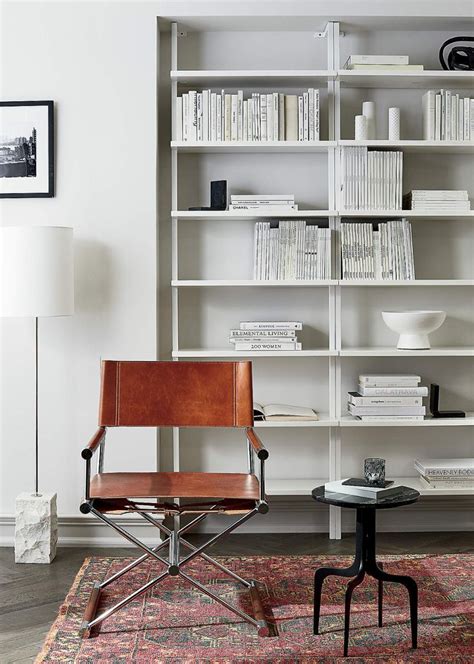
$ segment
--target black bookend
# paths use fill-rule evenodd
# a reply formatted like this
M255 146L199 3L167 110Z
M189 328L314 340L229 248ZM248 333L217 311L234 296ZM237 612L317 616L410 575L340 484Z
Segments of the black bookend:
M189 211L221 211L227 209L227 181L223 180L221 181L211 181L210 186L210 206L189 207Z
M435 384L430 384L430 410L433 418L464 418L466 415L464 411L458 410L451 410L439 411L439 385Z

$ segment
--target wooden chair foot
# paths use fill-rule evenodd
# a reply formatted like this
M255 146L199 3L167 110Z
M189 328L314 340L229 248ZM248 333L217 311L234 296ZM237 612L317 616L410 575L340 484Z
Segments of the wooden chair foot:
M276 625L267 621L263 608L259 592L258 587L255 581L253 581L249 589L250 596L254 617L258 624L258 635L262 637L268 637L277 635Z
M101 586L97 581L94 585L85 610L80 630L80 634L81 638L89 638L90 634L89 624L94 618L96 614L100 598L101 592Z

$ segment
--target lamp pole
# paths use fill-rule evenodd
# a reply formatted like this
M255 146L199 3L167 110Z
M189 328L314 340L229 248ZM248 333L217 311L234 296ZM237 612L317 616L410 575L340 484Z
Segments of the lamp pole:
M39 414L38 403L38 332L38 318L36 315L35 320L35 492L33 495L36 497L40 497L39 490L39 441L38 428L39 419L38 412Z

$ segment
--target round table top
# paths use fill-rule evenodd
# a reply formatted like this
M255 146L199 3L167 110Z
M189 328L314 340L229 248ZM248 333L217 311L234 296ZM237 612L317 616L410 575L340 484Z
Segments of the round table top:
M366 508L381 509L401 506L416 502L421 495L417 490L404 486L399 487L399 491L395 494L382 497L377 501L372 498L366 498L347 494L331 492L326 492L324 485L315 488L312 492L312 496L317 501L335 506L351 508Z

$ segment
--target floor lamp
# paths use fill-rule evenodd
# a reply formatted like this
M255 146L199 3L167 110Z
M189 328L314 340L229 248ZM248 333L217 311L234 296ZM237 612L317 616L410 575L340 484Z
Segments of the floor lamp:
M57 539L56 493L40 491L39 476L38 399L38 344L39 318L44 317L73 315L74 309L73 268L73 228L44 226L30 227L0 227L0 315L7 317L32 317L35 321L35 445L35 472L34 491L19 494L16 499L15 544L15 561L23 563L49 563L55 558Z

